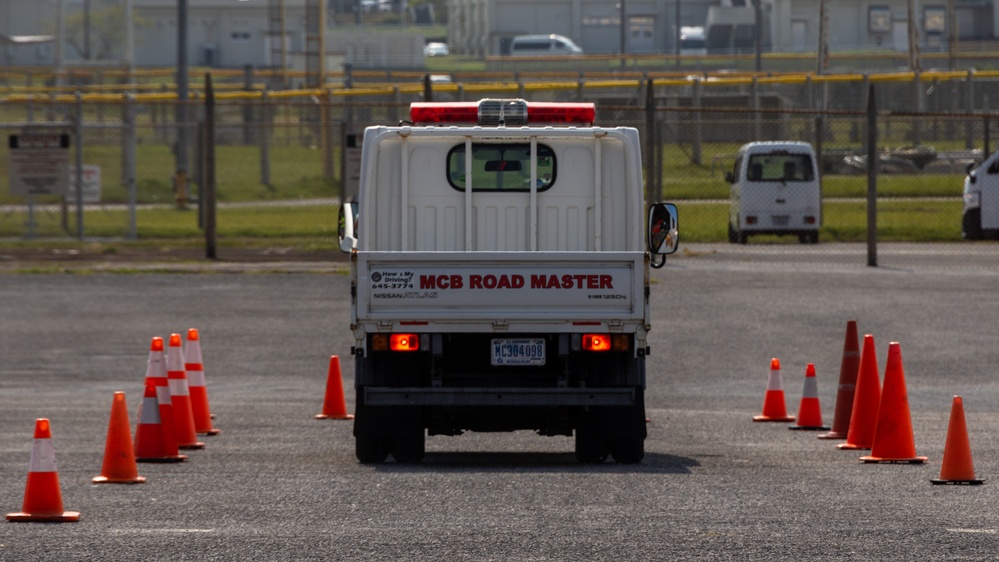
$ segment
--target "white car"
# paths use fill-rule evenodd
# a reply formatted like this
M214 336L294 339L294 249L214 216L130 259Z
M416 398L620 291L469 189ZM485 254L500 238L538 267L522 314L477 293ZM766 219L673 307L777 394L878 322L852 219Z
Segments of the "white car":
M425 45L424 50L424 54L426 57L443 56L449 55L449 49L447 43L435 42L430 42Z

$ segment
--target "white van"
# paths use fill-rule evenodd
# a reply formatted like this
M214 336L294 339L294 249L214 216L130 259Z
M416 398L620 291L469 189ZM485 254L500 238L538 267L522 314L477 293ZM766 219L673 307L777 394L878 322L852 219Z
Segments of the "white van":
M510 56L555 56L578 55L583 54L583 50L569 38L554 34L545 35L523 35L514 37L511 43L510 50Z
M706 42L706 38L704 28L700 26L681 26L680 43L680 55L707 55Z
M745 244L749 234L797 235L802 243L817 244L821 222L821 186L818 162L813 148L809 143L789 141L753 142L741 147L735 160L733 171L726 173L726 179L730 184L730 212L728 230L729 243Z
M999 151L988 157L983 163L972 169L970 165L964 182L963 194L962 237L969 240L975 240L999 237Z

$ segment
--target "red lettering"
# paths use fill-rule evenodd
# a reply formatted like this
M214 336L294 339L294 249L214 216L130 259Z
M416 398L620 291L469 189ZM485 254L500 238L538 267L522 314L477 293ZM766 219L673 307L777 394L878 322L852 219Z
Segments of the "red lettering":
M463 283L461 275L450 275L450 287L455 289L459 289L463 287Z
M420 275L420 289L437 289L436 279L433 275Z
M482 285L482 276L480 275L474 274L469 276L469 289L479 289L483 288Z
M573 276L570 274L566 274L562 276L561 288L569 289L573 287Z
M483 280L483 284L487 289L491 289L496 288L497 281L495 275L486 275Z
M501 275L499 279L497 284L497 288L511 288L511 283L509 277L506 275Z
M586 289L598 289L598 275L586 275Z
M511 280L512 284L511 287L517 289L522 288L525 282L522 275L514 275Z
M613 277L610 275L600 275L600 289L613 289L612 280L613 282Z
M547 288L547 284L545 276L540 274L531 275L531 289L542 289Z

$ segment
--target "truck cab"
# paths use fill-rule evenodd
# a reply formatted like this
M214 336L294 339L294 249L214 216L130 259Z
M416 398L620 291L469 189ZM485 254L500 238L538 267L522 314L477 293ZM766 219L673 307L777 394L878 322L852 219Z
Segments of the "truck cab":
M359 199L341 208L341 249L351 254L351 315L356 397L354 433L358 460L378 464L390 455L398 462L417 462L424 456L426 435L459 435L468 430L485 432L531 430L541 435L575 435L575 453L581 462L600 462L610 456L619 462L636 463L644 457L647 333L651 328L649 267L659 267L678 246L676 206L660 203L644 206L640 142L635 128L596 128L593 104L528 103L522 100L484 100L477 102L413 103L409 125L367 128L363 139Z
M969 166L968 172L964 181L963 192L962 237L968 240L976 240L999 237L999 151L986 158L978 167Z

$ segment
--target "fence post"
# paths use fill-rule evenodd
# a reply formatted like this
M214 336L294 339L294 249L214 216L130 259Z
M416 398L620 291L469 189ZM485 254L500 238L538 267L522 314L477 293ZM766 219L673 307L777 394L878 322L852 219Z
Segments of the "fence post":
M205 187L204 191L205 207L205 227L206 259L216 259L216 196L215 157L215 102L211 74L205 74L205 145L204 149L205 167Z
M925 98L921 86L921 71L917 68L913 74L914 99L916 111L919 115L915 118L911 120L911 127L912 145L917 147L921 145L922 141L922 126L921 122L922 114L925 113Z
M272 112L269 100L269 92L265 88L262 93L260 115L261 123L259 137L261 183L267 187L273 190L270 178L270 154L269 150L272 124Z
M966 113L972 113L974 110L974 84L973 80L974 72L970 68L967 72L966 85ZM973 130L974 124L973 120L967 120L965 127L965 141L966 149L973 149L974 147Z
M869 85L868 89L867 110L867 236L867 265L871 267L877 267L877 203L876 182L878 166L877 151L877 120L875 96L875 90L873 85Z
M84 237L83 184L83 110L82 95L78 90L75 95L75 124L74 122L76 140L75 149L75 180L76 184L75 189L77 221L77 238L82 241Z
M656 170L654 152L655 154L656 146L654 135L655 125L655 102L654 83L652 79L646 80L645 97L645 140L646 154L645 167L646 189L646 202L649 203L660 200Z
M758 76L753 76L751 80L751 105L753 109L753 122L754 140L763 140L762 136L761 121L759 89Z
M701 144L702 128L700 106L701 108L701 79L698 77L694 79L692 87L692 104L695 110L693 116L695 121L693 129L693 134L691 156L692 163L696 165L700 165L702 160L701 155Z
M127 236L131 239L137 239L137 190L136 177L137 173L136 150L136 126L135 119L136 111L134 94L127 92L124 96L123 118L124 130L122 152L122 171L121 175L129 197L129 228Z

